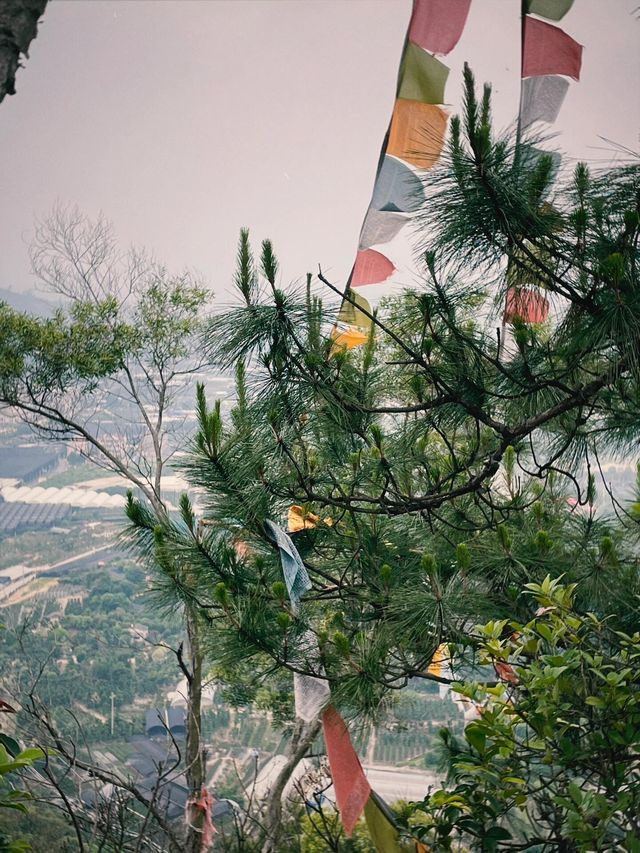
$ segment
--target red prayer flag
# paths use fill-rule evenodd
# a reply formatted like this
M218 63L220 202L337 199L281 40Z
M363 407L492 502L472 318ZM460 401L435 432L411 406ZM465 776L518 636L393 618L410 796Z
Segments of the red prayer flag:
M462 33L468 13L471 0L414 0L413 12L409 28L409 39L424 49L437 54L446 55L455 47Z
M380 283L389 278L395 270L393 263L383 254L373 249L367 249L362 251L358 251L350 284L352 288L365 285Z
M345 834L350 837L357 822L362 814L371 793L371 788L352 744L346 724L334 706L329 706L323 712L322 717L324 738L337 802Z
M505 322L512 323L517 319L529 323L541 323L546 321L549 311L549 303L547 299L535 291L525 288L518 288L512 287L507 290L504 318Z
M517 675L510 664L502 661L494 661L494 668L498 677L503 681L512 684L519 684L519 679Z
M579 81L583 47L561 29L557 27L527 15L525 16L522 73L523 77L561 74Z

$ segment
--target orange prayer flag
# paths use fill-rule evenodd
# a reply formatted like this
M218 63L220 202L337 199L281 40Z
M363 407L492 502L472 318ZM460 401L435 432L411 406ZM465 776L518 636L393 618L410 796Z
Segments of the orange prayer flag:
M409 28L409 39L432 53L447 54L455 47L463 31L468 13L471 0L415 0L412 17Z
M517 320L529 323L541 323L546 321L549 311L549 302L545 297L531 289L511 287L507 290L504 317L505 322L512 323Z
M300 505L292 505L288 511L288 532L298 532L301 530L315 528L320 520L318 516L313 513L307 512Z
M346 329L334 328L331 333L331 337L334 343L331 352L334 353L336 349L351 349L366 343L368 339L368 335L356 327L350 327Z
M389 278L395 271L395 267L391 261L383 254L373 249L367 249L358 251L350 283L351 287L355 287L380 283Z
M387 153L408 162L417 167L425 170L431 168L437 161L443 148L447 122L447 113L439 106L406 99L397 99L395 105L390 128Z
M323 732L336 799L345 834L350 837L357 822L362 814L371 793L371 788L362 768L360 761L353 747L346 724L335 707L329 706L322 713Z
M447 644L440 644L435 651L427 668L427 673L432 675L439 676L442 674L442 666L445 660L449 658Z
M583 47L560 28L527 15L524 24L524 39L522 63L522 77L549 75L559 75L569 76L578 82L580 75Z

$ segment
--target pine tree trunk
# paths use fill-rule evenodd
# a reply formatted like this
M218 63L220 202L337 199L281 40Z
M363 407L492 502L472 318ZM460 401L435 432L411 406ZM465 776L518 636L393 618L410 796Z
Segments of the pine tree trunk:
M264 818L265 839L261 853L279 853L279 839L282 827L282 797L285 788L300 761L305 755L320 731L321 723L319 718L308 724L298 719L295 723L291 739L288 745L286 755L287 759L277 776L269 792Z
M202 673L203 657L199 639L199 633L196 615L190 608L185 607L185 617L189 649L190 672L192 676L188 680L188 695L186 729L185 775L190 798L197 798L205 783L206 763L205 751L203 747L201 733ZM184 852L189 853L202 853L202 833L204 822L204 813L199 809L189 808L187 817L188 823Z

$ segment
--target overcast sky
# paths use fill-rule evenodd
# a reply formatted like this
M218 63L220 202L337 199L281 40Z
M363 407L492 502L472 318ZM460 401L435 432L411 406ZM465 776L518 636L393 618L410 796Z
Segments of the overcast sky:
M34 287L26 254L34 217L47 212L56 201L75 204L92 217L101 210L113 223L122 242L146 246L175 270L196 269L222 298L230 283L239 228L248 225L256 242L271 236L280 259L284 283L302 277L320 262L332 278L343 283L353 260L361 223L370 198L379 150L392 110L398 62L411 7L411 0L51 0L25 68L17 76L17 94L0 104L0 286L20 290ZM560 25L585 47L581 83L572 83L558 123L560 143L573 157L605 162L613 155L601 135L638 152L640 72L638 58L638 0L578 0ZM519 0L474 0L465 31L455 53L446 94L455 109L459 97L461 61L469 60L479 79L494 82L497 123L506 127L515 116L519 89ZM412 278L408 262L402 262L397 277L400 282Z

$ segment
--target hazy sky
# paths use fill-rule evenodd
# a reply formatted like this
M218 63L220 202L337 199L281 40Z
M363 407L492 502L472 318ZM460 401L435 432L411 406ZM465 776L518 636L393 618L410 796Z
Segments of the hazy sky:
M379 150L392 110L398 62L411 7L411 0L51 0L25 68L17 76L17 94L0 104L0 287L33 288L26 251L35 215L46 213L56 201L76 204L90 216L102 211L114 224L122 242L148 246L175 271L187 267L199 271L215 291L222 295L230 283L239 228L248 225L256 242L270 236L281 261L283 282L299 278L321 264L334 280L343 282L353 261L360 225L369 201ZM612 157L600 135L638 151L640 73L638 59L638 0L578 0L560 25L585 46L581 83L572 83L557 126L561 144L572 156L597 161ZM494 82L496 116L503 126L515 117L519 87L519 0L475 0L455 58L446 93L455 107L460 92L460 62L469 59L479 79ZM403 265L397 279L409 280L411 269Z

